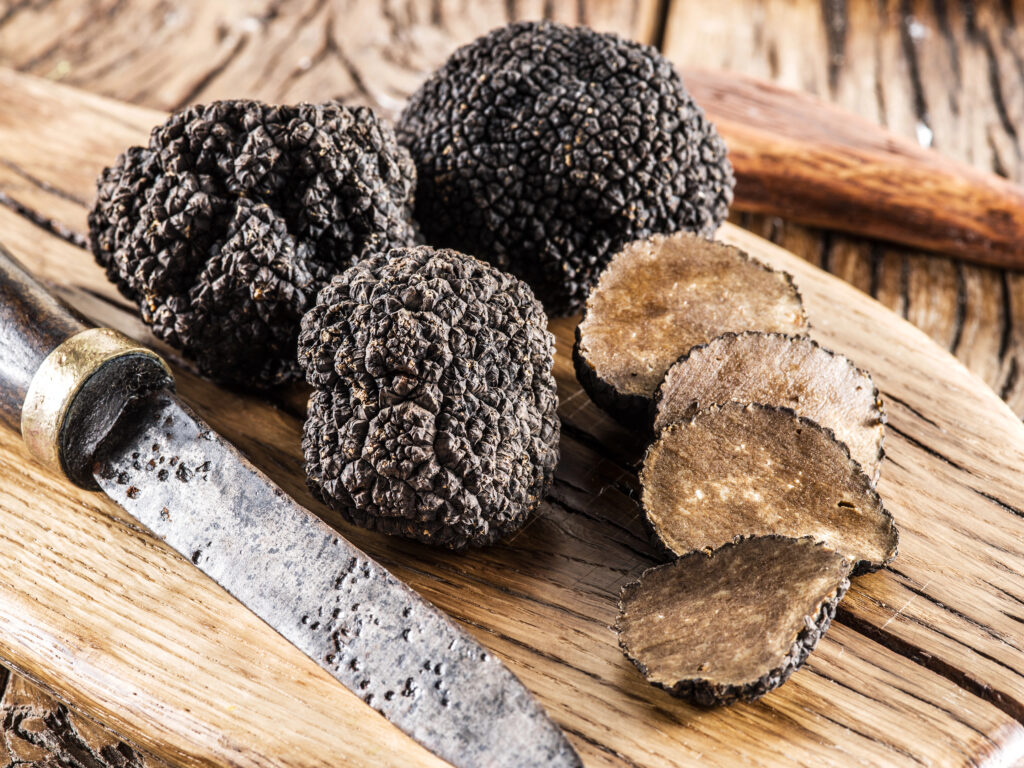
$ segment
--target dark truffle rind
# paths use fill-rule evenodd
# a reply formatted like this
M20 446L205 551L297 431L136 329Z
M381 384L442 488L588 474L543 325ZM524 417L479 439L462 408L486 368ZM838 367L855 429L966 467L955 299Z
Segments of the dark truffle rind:
M476 259L453 251L420 246L398 249L367 259L331 280L302 322L298 354L308 382L318 390L311 396L303 441L309 484L315 494L354 524L456 549L471 545L486 545L518 529L540 503L551 480L558 455L559 424L553 366L554 341L541 306L525 283Z
M300 318L329 278L359 260L389 247L412 244L417 236L411 217L416 173L407 151L398 145L391 129L365 107L350 108L334 103L274 106L240 99L190 107L153 129L148 146L128 148L99 178L97 199L89 217L91 251L121 292L140 307L141 316L157 337L193 357L202 373L224 382L252 388L268 387L301 376L294 356Z
M520 276L530 284L551 314L570 314L581 306L603 266L624 243L656 233L685 230L711 236L727 215L735 182L724 143L686 90L673 65L654 48L607 34L545 21L515 23L495 30L460 49L412 96L397 126L399 140L409 147L418 170L417 218L428 241L474 254Z
M776 542L782 547L809 546L828 552L823 545L808 538L794 539L782 536L737 537L739 538L710 553L699 551L688 553L675 562L651 568L644 572L639 579L622 587L619 600L619 615L616 625L621 650L651 684L675 696L705 707L729 705L740 701L749 702L757 700L784 683L801 667L827 631L835 616L837 606L849 588L849 561L844 561L841 570L845 573L833 586L832 590L821 599L811 614L806 616L788 651L772 668L748 681L740 683L715 681L708 677L692 676L669 683L658 678L662 674L649 668L642 653L631 647L625 638L624 627L627 605L646 589L646 582L654 572L683 567L690 558L711 559L746 546Z
M579 323L575 330L575 339L572 351L572 359L577 381L593 402L602 410L623 426L639 435L652 436L652 399L642 395L623 392L600 375L592 362L582 352L582 336Z

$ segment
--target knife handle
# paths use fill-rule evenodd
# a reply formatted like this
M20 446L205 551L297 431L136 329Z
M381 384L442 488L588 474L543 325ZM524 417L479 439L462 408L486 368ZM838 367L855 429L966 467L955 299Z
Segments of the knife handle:
M38 284L5 248L0 245L0 419L11 428L20 429L21 407L34 374L48 354L67 338L85 329L87 325Z
M84 487L95 488L92 472L94 454L127 409L142 397L156 390L173 388L173 377L166 363L157 355L112 329L94 328L39 284L5 248L0 244L0 420L13 429L20 430L30 452L39 461Z

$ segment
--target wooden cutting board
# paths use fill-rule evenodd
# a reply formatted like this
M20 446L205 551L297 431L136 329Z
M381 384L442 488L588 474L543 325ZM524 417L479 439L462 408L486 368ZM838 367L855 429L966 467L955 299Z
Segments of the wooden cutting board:
M751 234L727 225L720 236L794 275L806 301L815 337L874 373L891 417L880 491L901 529L900 556L889 569L856 579L831 630L803 670L759 703L714 710L697 710L647 685L618 650L612 630L618 588L657 561L638 517L636 470L644 446L597 410L575 382L569 354L575 319L553 321L563 434L560 465L549 498L532 522L509 542L458 556L351 528L313 501L303 487L299 441L305 392L299 387L269 402L228 392L196 378L179 357L156 344L84 250L72 244L82 232L96 174L128 144L142 142L160 114L0 70L0 240L84 314L161 348L177 366L180 391L210 422L286 488L440 606L510 664L569 734L588 766L761 765L1013 765L1024 760L1024 483L1024 426L992 391L919 331L855 289ZM14 433L0 432L0 656L154 755L176 765L228 764L242 766L427 765L431 759L179 557L132 524L104 497L81 492L31 464Z

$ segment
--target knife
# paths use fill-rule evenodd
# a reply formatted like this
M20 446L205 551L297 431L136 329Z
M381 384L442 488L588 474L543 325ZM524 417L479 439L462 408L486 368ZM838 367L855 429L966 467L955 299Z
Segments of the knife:
M523 684L494 656L456 626L454 622L285 493L175 396L172 372L158 355L114 330L93 328L50 294L0 245L0 421L20 431L32 457L82 487L100 490L378 712L426 748L459 768L549 766L558 768L583 765L574 750Z

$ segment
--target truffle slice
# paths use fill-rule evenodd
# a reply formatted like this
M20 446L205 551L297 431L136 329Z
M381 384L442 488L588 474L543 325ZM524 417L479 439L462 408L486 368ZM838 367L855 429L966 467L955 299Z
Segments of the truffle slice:
M419 246L397 249L365 259L330 281L302 321L298 344L299 361L314 392L309 401L303 440L308 484L315 495L357 525L453 548L488 544L520 528L543 498L557 464L559 436L556 387L552 373L554 341L541 306L526 283L474 258L452 251Z
M790 407L798 414L832 430L873 482L877 482L882 456L885 416L881 400L869 374L857 368L846 358L827 350L811 339L751 331L740 334L729 333L692 349L670 368L656 395L655 433L673 423L688 420L698 411L709 406L728 402L757 403Z
M809 329L800 296L789 275L772 269L734 247L681 232L670 236L657 236L629 244L613 258L588 299L583 319L577 329L573 354L578 379L593 401L629 427L648 426L652 400L669 367L694 346L709 342L723 333L756 330L802 335Z
M621 647L650 683L704 707L756 700L783 683L801 666L830 625L837 605L849 586L850 562L834 551L809 539L772 536L739 539L708 554L696 551L672 563L647 570L640 579L622 589L617 627Z
M741 535L811 536L851 558L861 571L874 570L893 559L897 546L897 532L891 515L885 510L868 477L850 457L847 448L826 429L786 408L731 403L698 412L690 421L668 426L648 449L640 476L642 489L641 502L647 519L661 543L675 554L714 549Z
M417 168L416 216L429 242L477 255L526 280L551 314L570 314L580 307L605 264L626 243L658 232L691 231L711 236L728 213L734 180L723 141L687 92L672 64L655 48L606 33L544 21L526 21L499 28L461 48L412 95L396 127L399 140L409 148Z

